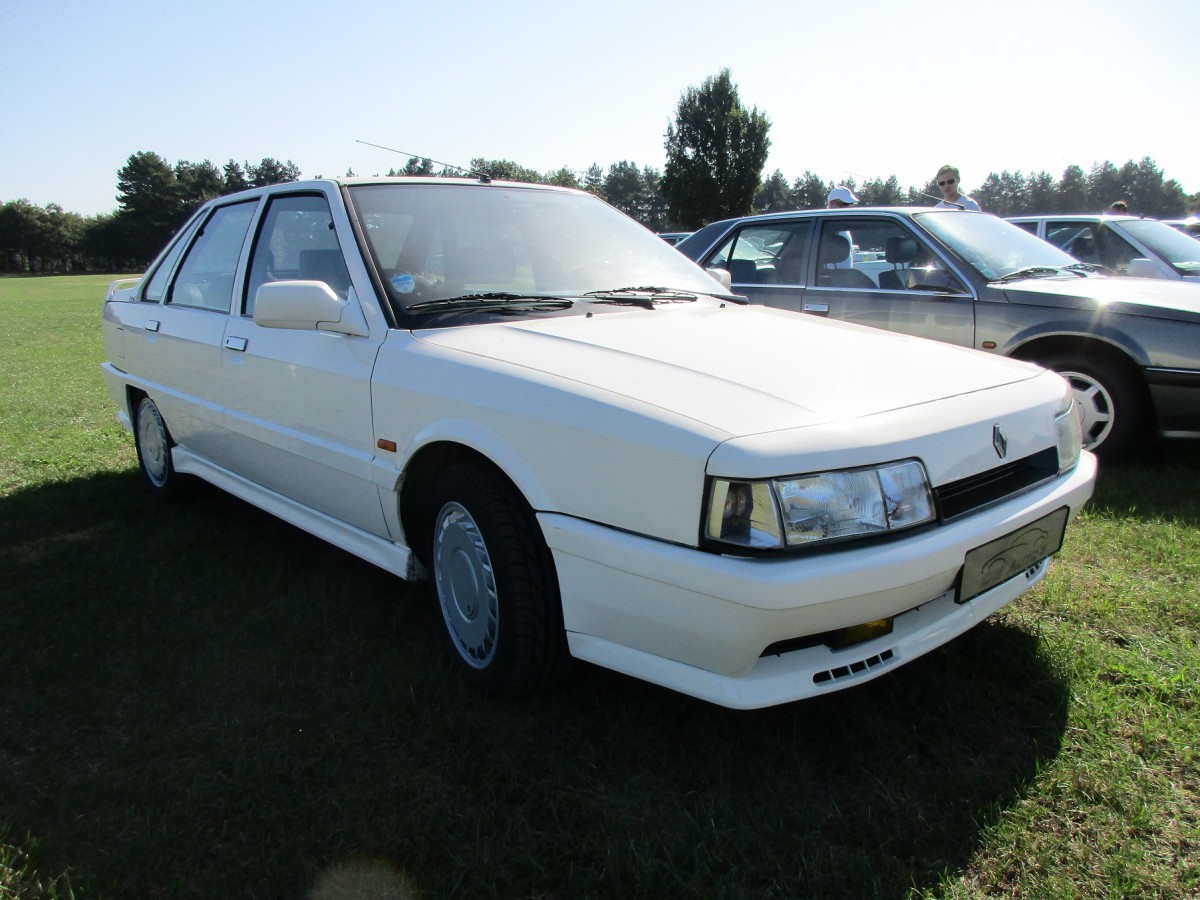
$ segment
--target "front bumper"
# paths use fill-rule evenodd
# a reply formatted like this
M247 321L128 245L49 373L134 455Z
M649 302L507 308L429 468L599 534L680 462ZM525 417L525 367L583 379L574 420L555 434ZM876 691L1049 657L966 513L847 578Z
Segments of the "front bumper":
M805 698L869 680L951 640L1024 592L1046 574L1048 560L961 605L955 602L955 587L967 552L1067 506L1073 519L1093 491L1097 461L1086 452L1074 471L1009 500L947 524L887 542L869 543L819 554L770 559L723 556L640 537L562 515L542 513L539 517L557 567L569 646L573 656L728 707L755 708ZM888 617L896 616L892 633L839 651L820 645L764 657L763 651L772 644Z

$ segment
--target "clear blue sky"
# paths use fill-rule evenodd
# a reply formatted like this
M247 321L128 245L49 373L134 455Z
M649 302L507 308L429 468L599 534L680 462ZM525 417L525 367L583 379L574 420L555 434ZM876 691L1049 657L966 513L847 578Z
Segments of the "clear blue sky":
M728 66L746 107L756 107L772 121L767 174L779 168L790 182L810 169L826 180L897 176L903 187L925 183L943 162L957 164L969 189L995 170L1061 173L1066 166L1151 158L1189 193L1200 191L1196 116L1200 108L1199 0L1014 0L982 3L877 0L732 3L691 0L412 3L407 0L267 3L254 0L0 0L0 202L20 198L89 215L116 209L116 172L134 151L155 151L170 161L291 159L305 176L383 173L406 159L356 143L359 139L462 165L474 157L507 159L542 172L625 161L662 170L664 133L683 91Z

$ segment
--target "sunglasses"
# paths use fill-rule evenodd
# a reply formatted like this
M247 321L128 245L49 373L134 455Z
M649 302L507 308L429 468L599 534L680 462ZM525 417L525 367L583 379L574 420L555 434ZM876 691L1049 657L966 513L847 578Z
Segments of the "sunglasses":
M940 186L945 186L955 184L957 179L952 178L947 180L941 180L936 183Z

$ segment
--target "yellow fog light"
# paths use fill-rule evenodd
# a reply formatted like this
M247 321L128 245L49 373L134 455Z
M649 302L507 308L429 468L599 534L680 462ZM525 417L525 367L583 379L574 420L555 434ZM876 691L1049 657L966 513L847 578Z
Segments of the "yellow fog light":
M893 629L893 616L888 618L869 622L845 628L833 633L828 644L832 649L840 649L862 643L891 633Z

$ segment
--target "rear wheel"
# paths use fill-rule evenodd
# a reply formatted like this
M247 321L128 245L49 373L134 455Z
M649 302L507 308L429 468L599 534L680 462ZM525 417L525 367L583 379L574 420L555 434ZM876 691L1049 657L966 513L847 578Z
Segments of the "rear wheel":
M154 494L165 499L178 495L180 476L175 472L171 456L172 441L164 420L155 403L148 397L142 397L136 407L134 427L136 451L143 480Z
M1107 356L1099 355L1093 358L1077 355L1057 354L1038 360L1040 364L1059 373L1071 384L1081 415L1084 447L1107 459L1116 459L1129 453L1137 443L1146 437L1149 418L1149 399L1127 367Z
M478 688L493 696L514 696L529 693L558 679L569 665L557 579L551 557L530 507L502 476L482 464L470 463L453 466L437 477L433 499L434 518L429 557L437 599L454 659L467 678Z

